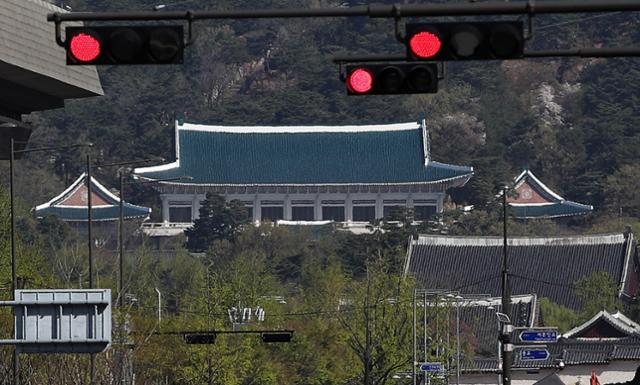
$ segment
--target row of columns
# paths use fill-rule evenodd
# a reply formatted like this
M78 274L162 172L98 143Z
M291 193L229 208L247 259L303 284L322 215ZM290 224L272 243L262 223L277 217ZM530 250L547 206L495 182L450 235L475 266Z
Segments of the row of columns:
M322 200L333 198L329 196L310 196L308 200L313 201L313 204L307 205L292 205L292 197L289 195L278 197L256 194L251 196L251 199L242 199L242 197L236 198L246 202L252 201L253 221L261 221L262 201L267 200L283 202L282 206L277 207L283 207L283 219L288 220L292 220L292 208L298 206L314 207L314 220L317 221L323 220L322 215ZM401 198L396 196L390 197L386 197L379 193L375 198L364 196L355 196L350 193L345 196L336 196L333 200L344 200L343 204L345 221L353 221L353 210L354 206L371 206L369 205L354 205L352 200L374 200L375 214L376 218L382 218L384 214L384 202L385 198L392 199L405 199L407 207L413 207L414 203L411 194ZM198 219L200 203L205 197L201 195L191 195L191 217L193 220ZM170 205L168 196L162 195L162 212L163 222L167 223L171 222L169 217ZM443 193L436 195L431 195L429 199L435 199L436 210L441 212L442 206ZM308 197L296 197L296 200L302 200ZM185 202L183 197L174 199ZM324 205L325 208L333 205Z

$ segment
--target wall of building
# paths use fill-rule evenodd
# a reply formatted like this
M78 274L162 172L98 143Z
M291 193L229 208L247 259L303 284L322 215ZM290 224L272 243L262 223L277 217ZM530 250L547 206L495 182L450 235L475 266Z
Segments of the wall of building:
M336 218L326 218L323 214L335 213L340 210L326 208L333 207L344 207L344 221L349 222L367 221L361 219L372 213L378 218L382 218L385 213L385 206L387 212L398 206L413 208L417 211L430 212L441 212L443 207L444 192L431 193L419 192L401 193L313 193L309 194L299 193L286 194L278 193L248 194L230 194L226 195L227 200L237 199L243 202L251 211L253 221L261 222L263 214L272 214L281 212L282 219L289 220L311 220L318 221ZM205 198L205 194L161 194L163 222L168 223L183 222L190 216L191 221L198 218L200 205ZM300 216L308 215L312 212L312 217L301 218Z
M624 382L630 381L634 376L640 362L634 361L615 361L608 364L594 365L589 364L581 365L570 365L559 371L557 373L561 380L567 385L590 385L591 371L595 370L600 384ZM514 370L512 377L512 385L531 385L545 377L555 372L555 370L545 369L535 373L528 373L522 370ZM498 374L493 373L488 374L463 374L460 380L460 384L469 385L494 384L499 384Z

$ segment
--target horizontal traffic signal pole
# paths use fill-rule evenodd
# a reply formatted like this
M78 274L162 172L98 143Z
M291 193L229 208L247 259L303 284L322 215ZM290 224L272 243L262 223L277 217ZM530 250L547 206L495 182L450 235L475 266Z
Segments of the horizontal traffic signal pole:
M614 57L640 57L640 48L634 47L616 47L612 48L580 48L557 50L524 51L523 58L561 57L601 58ZM359 63L390 62L405 62L407 59L406 54L374 54L370 55L364 55L334 56L331 60L336 64Z
M528 58L553 57L570 57L593 58L624 57L640 57L640 48L632 47L621 47L617 48L582 48L558 50L545 50L525 52L523 57Z
M451 16L505 15L569 13L609 12L628 11L640 11L640 1L634 0L536 1L531 0L524 2L488 2L441 4L404 4L386 5L374 4L362 6L339 8L299 8L198 11L166 11L106 12L86 12L52 13L47 15L47 20L58 23L66 21L116 21L137 20L141 21L162 20L184 20L188 21L214 19L238 19L283 18L355 17L388 18Z

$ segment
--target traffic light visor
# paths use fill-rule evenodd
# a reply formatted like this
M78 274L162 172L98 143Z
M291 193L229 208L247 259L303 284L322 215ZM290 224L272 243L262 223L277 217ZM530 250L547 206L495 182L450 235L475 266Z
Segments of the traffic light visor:
M432 57L436 55L440 50L442 43L440 36L436 33L431 31L421 31L409 37L409 45L412 53L416 56L424 59Z
M89 62L97 58L100 54L102 50L101 43L97 36L89 31L82 31L70 37L69 48L71 56L76 60L80 62Z

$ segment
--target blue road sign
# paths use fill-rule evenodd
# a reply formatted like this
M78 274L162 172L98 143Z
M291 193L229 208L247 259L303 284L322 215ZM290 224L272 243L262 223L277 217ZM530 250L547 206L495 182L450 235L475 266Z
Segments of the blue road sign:
M521 360L525 361L544 360L548 359L550 355L549 351L546 349L529 349L525 350L521 350Z
M426 363L422 363L420 366L420 370L426 372L441 372L442 370L442 363L440 362L428 362Z
M547 343L552 342L556 342L558 338L558 330L533 330L525 330L520 333L519 338L521 342L542 342Z

